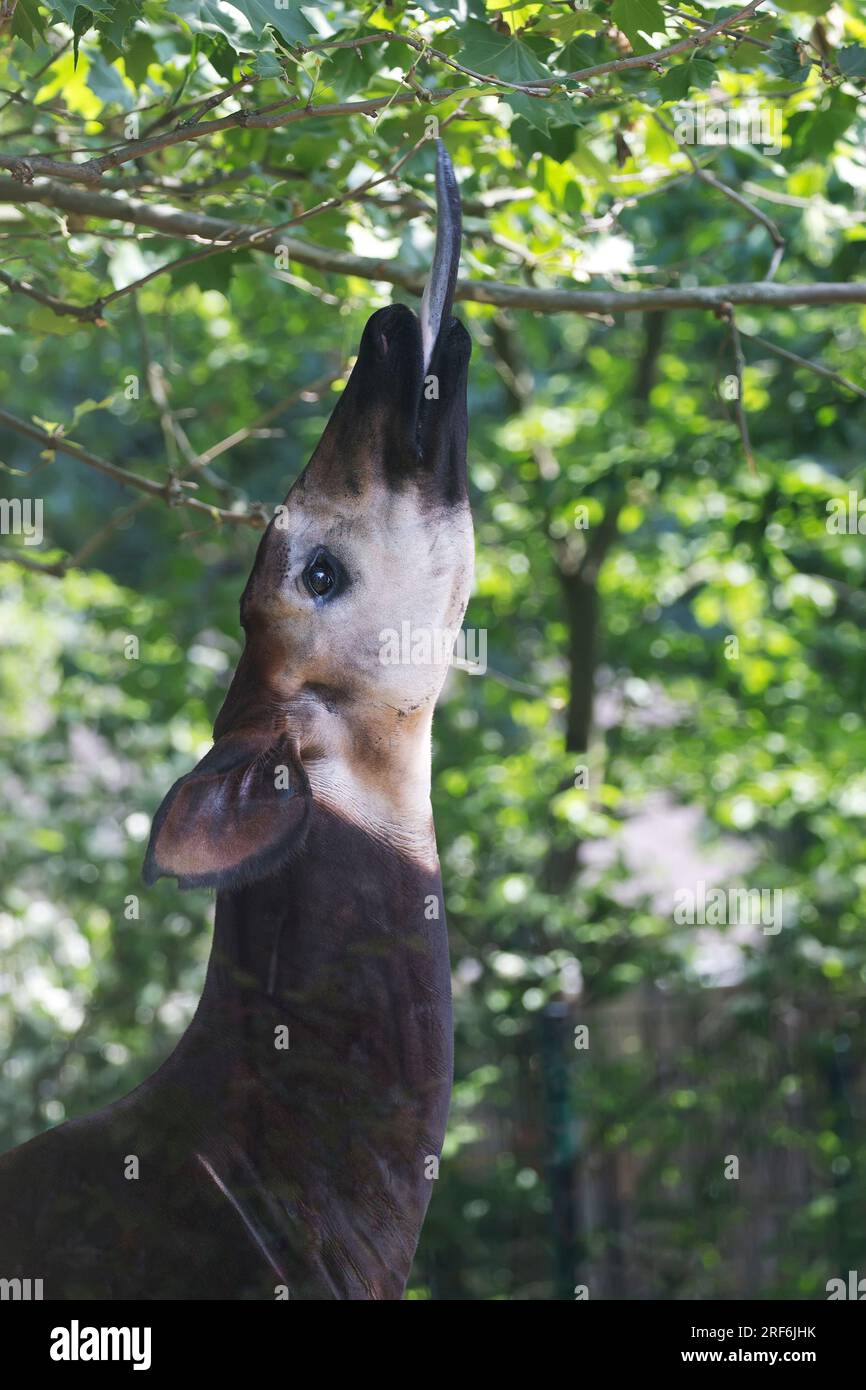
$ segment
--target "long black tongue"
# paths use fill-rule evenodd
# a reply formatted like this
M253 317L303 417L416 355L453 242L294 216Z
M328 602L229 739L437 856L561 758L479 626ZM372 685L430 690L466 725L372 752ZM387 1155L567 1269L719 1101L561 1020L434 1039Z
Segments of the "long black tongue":
M437 227L433 264L423 292L420 316L425 374L429 367L440 331L450 318L459 263L462 233L462 220L460 196L452 162L442 141L437 139L436 193L437 197Z

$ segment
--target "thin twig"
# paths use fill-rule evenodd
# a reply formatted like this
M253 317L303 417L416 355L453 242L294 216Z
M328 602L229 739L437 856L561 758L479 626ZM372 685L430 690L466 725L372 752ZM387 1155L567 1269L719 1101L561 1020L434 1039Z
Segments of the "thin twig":
M116 531L137 516L150 504L150 496L142 496L130 505L121 509L85 541L77 551L60 561L52 563L36 561L17 551L7 550L0 553L0 558L12 560L29 568L61 578L72 569L81 568ZM238 431L213 445L196 458L195 466L204 471L213 459L249 438L254 437L269 423L298 403L315 401L341 373L333 370L305 387L298 389L272 406L247 427ZM180 470L178 477L182 477L184 470Z
M248 244L254 246L258 240L288 227L299 224L320 213L363 199L370 190L395 178L402 169L429 140L426 132L401 156L387 169L376 174L344 194L331 197L278 224L252 233L248 238ZM465 100L446 118L440 122L440 131L444 129L464 114L467 101Z
M167 379L162 367L158 362L150 361L147 367L148 388L159 413L160 421L168 451L174 446L186 467L175 475L180 479L190 473L201 474L216 492L226 497L237 496L239 491L209 468L205 460L198 454L171 408L168 396Z
M786 248L786 241L776 223L740 193L726 184L700 163L686 146L677 142L682 152L689 162L696 177L703 182L717 191L746 212L755 221L765 228L773 243L774 249L765 278L768 282L773 280ZM670 136L675 139L675 133L657 112L652 112L654 118L659 126Z
M607 73L641 67L657 68L667 58L705 45L713 38L752 17L763 0L750 0L749 4L737 12L711 25L698 34L690 36L664 48L645 55L638 55L570 73L566 79L549 79L551 83L563 80L583 80Z
M143 492L172 506L182 506L209 516L217 521L250 526L257 530L264 530L269 520L263 507L252 507L242 510L228 510L204 502L187 494L178 479L171 479L164 485L122 468L96 455L56 433L52 434L0 408L0 424L35 442L48 451L65 453L123 486Z
M200 122L201 118L243 87L251 85L262 79L257 74L245 74L218 92L213 94L195 108L193 114L179 124L179 130L186 126L195 126Z
M793 207L806 210L813 207L815 200L810 197L800 197L779 192L762 186L750 181L746 181L743 186L745 190L753 196L788 207Z
M141 310L138 295L133 294L133 309L140 342L146 378L150 395L157 408L171 470L171 476L179 480L187 478L190 473L195 473L205 478L218 494L226 498L238 497L240 490L233 487L211 469L196 451L170 405L167 377L162 367L153 357L144 316ZM178 469L175 465L178 454L184 465ZM185 486L196 487L196 483L186 483Z
M274 420L300 402L309 403L316 401L330 385L342 375L342 371L334 370L325 374L309 385L293 392L268 409L249 425L238 430L216 443L199 455L200 462L208 464L224 453L257 434Z
M72 43L71 37L51 53L49 57L32 75L28 75L28 81L32 84L36 83L53 63L65 53ZM1 114L6 108L24 94L20 91L9 95L8 101L0 105Z
M81 568L112 535L128 521L132 520L149 505L149 498L141 497L131 504L118 510L108 521L87 539L78 550L63 561L63 573L75 568Z
M756 38L744 31L727 26L724 32L724 37L734 39L738 42L746 43L768 52L773 47L770 43ZM706 30L712 22L696 16L679 11L672 6L663 3L662 9L676 21L690 23Z
M739 333L741 337L753 342L795 365L808 370L819 376L842 386L862 399L866 400L866 390L839 373L816 362L799 355L768 340L759 335L746 333L740 328Z

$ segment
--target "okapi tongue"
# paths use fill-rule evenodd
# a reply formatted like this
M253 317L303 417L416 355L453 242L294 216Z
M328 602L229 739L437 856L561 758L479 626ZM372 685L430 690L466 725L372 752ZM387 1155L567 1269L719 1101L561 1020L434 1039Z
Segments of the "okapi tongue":
M462 231L461 203L453 165L442 141L437 139L436 193L437 197L437 224L435 248L432 266L423 294L420 315L424 369L425 375L430 364L440 330L450 319L459 262Z

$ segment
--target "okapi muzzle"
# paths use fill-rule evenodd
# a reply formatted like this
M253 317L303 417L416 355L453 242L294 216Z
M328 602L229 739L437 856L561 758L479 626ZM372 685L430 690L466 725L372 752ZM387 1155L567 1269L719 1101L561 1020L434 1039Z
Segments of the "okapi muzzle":
M448 946L430 801L430 738L433 709L449 668L439 643L427 660L386 659L388 634L408 628L457 635L471 584L473 545L466 482L468 334L450 315L460 247L460 208L451 163L440 144L437 165L438 243L419 318L401 304L375 312L365 328L356 364L313 457L267 528L241 601L245 648L214 729L214 747L169 792L154 818L143 875L217 889L214 939L205 987L195 1018L168 1061L132 1094L91 1117L67 1123L0 1158L0 1278L40 1277L51 1299L396 1299L404 1290L438 1168L450 1096L452 1040Z
M400 304L381 309L370 318L363 333L357 363L309 466L298 485L345 499L359 498L382 481L397 492L411 486L419 489L430 505L456 505L466 497L466 376L470 350L468 334L460 323L452 318L444 325L428 364L424 360L421 322L411 310Z

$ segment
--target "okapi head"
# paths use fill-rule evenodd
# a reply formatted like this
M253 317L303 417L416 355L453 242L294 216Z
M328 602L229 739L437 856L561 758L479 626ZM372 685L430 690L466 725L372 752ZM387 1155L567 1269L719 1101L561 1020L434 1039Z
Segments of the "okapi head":
M240 603L246 646L214 729L215 747L167 795L155 819L145 866L146 881L174 875L182 886L236 887L266 878L301 850L316 803L429 867L436 856L430 808L430 731L433 708L447 673L451 644L428 641L423 662L393 661L392 634L457 634L468 599L473 566L473 540L466 481L468 333L450 314L461 238L459 197L450 161L440 142L437 160L438 225L435 255L419 317L399 303L374 313L365 327L356 364L311 460L270 522Z

